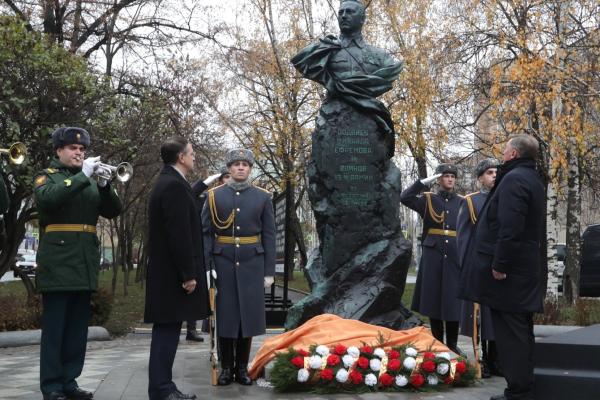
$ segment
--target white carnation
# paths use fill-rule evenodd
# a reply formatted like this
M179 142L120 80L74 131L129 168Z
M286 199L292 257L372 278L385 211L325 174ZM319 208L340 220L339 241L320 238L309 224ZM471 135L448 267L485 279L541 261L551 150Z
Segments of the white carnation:
M445 375L448 373L449 369L449 365L446 363L439 363L436 369L437 373L441 375Z
M320 346L317 346L315 351L320 355L323 357L329 355L329 349L327 346L323 345L318 345Z
M322 366L322 359L321 357L317 355L312 355L309 360L309 364L310 368L315 369L320 369Z
M376 356L381 359L383 359L384 358L386 354L384 350L385 349L380 348L376 348L373 353Z
M411 347L407 347L405 351L405 354L410 357L416 357L418 353L417 350Z
M430 385L434 386L438 384L439 382L439 381L437 376L432 374L427 376L427 383Z
M349 374L347 370L343 368L342 368L338 370L336 374L336 380L341 383L345 383L348 379Z
M375 358L374 358L370 360L369 365L371 370L377 372L380 370L381 366L381 362L379 359Z
M415 358L411 357L408 357L404 359L403 364L404 367L410 370L412 370L414 369L416 365L416 361Z
M375 386L377 383L377 378L374 374L370 373L365 376L365 384L368 386Z
M299 369L297 375L297 381L303 383L307 381L308 381L310 375L308 370L303 368L301 369Z
M348 348L347 351L348 354L355 358L358 358L360 354L360 350L356 347L354 346L352 346Z
M345 368L349 368L354 364L355 360L356 359L352 356L348 354L347 354L342 357L342 361L345 367Z
M400 387L403 387L407 385L408 383L408 379L403 375L397 375L395 379L395 384Z
M443 358L449 361L451 360L451 356L450 353L446 352L442 352L437 354L437 357Z

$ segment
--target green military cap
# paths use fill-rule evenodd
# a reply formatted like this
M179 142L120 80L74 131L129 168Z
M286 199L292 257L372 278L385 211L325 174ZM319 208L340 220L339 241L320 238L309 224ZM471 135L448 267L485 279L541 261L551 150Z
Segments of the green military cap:
M252 166L254 162L254 157L252 151L247 149L234 149L230 150L227 156L227 161L226 163L227 167L231 166L234 162L239 161L246 161Z
M84 146L87 148L90 144L90 135L85 129L76 127L62 127L55 130L52 135L53 146L55 150L62 147L72 144L79 144Z

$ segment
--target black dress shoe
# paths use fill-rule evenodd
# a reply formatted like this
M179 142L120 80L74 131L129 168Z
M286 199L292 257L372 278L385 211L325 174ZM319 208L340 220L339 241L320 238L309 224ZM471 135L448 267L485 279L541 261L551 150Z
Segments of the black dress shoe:
M68 400L64 393L59 391L55 391L47 394L43 394L43 400Z
M166 400L193 400L197 398L196 395L192 394L185 394L183 393L178 390L176 390L168 395L168 396L163 399Z
M65 395L67 399L72 400L89 400L93 399L93 394L92 392L86 391L78 387L77 388L71 391L65 391Z
M235 370L235 378L236 382L242 385L252 385L252 379L249 377L248 372L246 367L241 367Z
M203 339L199 333L198 335L198 332L194 330L195 331L187 331L186 340L191 341L200 342L204 342L204 337Z
M233 372L231 368L223 368L218 378L218 385L221 386L226 386L232 383L233 381Z

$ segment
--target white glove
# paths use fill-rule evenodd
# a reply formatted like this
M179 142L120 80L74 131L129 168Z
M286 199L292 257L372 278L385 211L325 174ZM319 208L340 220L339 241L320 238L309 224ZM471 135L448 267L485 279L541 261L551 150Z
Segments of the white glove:
M423 185L428 186L429 186L436 180L444 174L436 174L430 177L421 179L420 181Z
M207 186L209 186L221 176L220 172L219 174L215 174L210 176L202 182Z
M274 281L274 277L272 276L267 276L265 277L264 278L264 287L267 288L271 287L273 285Z
M94 172L98 167L100 163L100 156L96 156L98 157L92 157L88 158L83 161L82 171L88 178L91 177Z
M216 270L213 269L206 272L206 278L209 285L210 287L210 277L211 273L214 280L218 279L217 278L217 275Z

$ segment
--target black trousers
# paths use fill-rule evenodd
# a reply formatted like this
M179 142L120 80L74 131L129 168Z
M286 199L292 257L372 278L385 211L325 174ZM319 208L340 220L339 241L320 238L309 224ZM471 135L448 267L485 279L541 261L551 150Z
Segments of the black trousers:
M178 389L172 379L172 369L176 353L178 346L182 322L176 322L174 323L154 323L152 331L152 336L150 349L148 394L150 400L155 400L162 399Z
M56 292L42 293L42 331L40 351L40 386L42 393L47 394L54 391L72 391L78 387L76 379L82 372L86 353L88 326L91 310L90 298L92 293L88 291L74 291L72 292Z
M491 311L499 362L508 385L504 393L508 400L534 400L534 348L535 340L533 330L533 313L510 313L492 309Z

